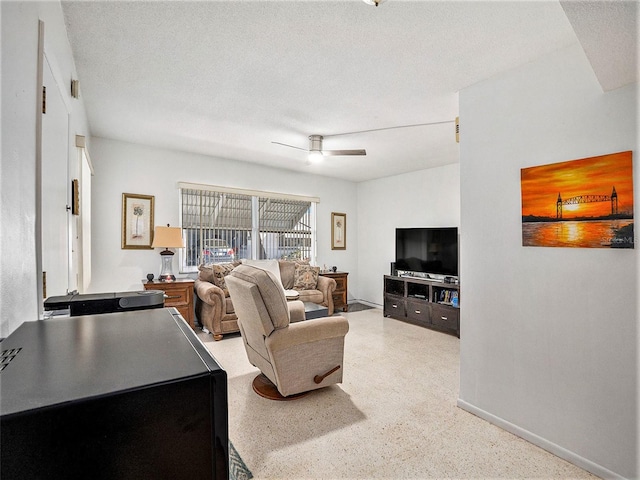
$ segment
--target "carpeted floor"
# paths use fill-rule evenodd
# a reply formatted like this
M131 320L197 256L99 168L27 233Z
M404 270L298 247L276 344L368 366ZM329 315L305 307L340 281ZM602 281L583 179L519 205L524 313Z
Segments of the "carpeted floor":
M241 337L229 336L218 342L202 332L198 334L228 374L229 420L229 435L255 479L444 479L448 478L467 479L571 479L596 478L583 470L457 407L459 380L459 338L383 317L380 308L346 312L351 327L345 341L344 382L318 391L293 402L274 402L260 397L253 392L251 382L258 372L247 360Z

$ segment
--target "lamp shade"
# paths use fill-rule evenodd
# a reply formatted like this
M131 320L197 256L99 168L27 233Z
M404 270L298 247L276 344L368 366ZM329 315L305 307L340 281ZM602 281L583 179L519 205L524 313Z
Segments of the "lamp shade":
M182 236L182 232L180 227L171 227L167 225L166 227L158 226L155 227L152 248L184 248L184 244Z

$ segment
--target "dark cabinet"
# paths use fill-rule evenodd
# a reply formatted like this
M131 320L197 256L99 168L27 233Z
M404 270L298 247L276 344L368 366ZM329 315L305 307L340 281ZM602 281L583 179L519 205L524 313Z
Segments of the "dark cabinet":
M411 320L420 325L428 327L431 323L430 316L430 309L427 301L420 300L407 300L406 305L406 317Z
M194 281L190 279L184 279L180 278L170 282L156 280L148 281L144 280L143 283L145 290L159 290L164 291L165 297L165 307L175 307L191 327L193 329L195 329L193 298Z
M460 287L456 284L449 284L432 280L413 277L396 277L386 275L384 279L384 316L399 319L422 326L454 334L459 337L460 333Z
M398 316L405 316L405 302L403 298L391 295L385 295L384 308L384 312L385 316L397 317Z
M334 305L334 309L341 309L346 313L348 310L347 296L348 286L348 272L322 272L319 274L333 279L336 281L336 288L332 296Z
M452 330L456 330L458 337L459 335L459 309L447 306L436 304L431 304L431 313L430 318L433 325L437 327Z

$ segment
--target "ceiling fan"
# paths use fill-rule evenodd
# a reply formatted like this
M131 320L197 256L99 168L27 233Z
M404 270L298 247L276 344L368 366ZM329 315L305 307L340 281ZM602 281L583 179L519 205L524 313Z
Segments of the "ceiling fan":
M366 149L334 150L323 150L323 135L309 135L309 149L306 149L278 142L272 142L272 143L309 152L309 162L316 162L322 160L324 156L340 156L357 155L361 156L366 155Z
M315 162L322 160L324 156L366 155L366 150L362 149L338 150L323 150L322 145L323 139L323 135L309 135L309 149L305 149L300 147L273 141L271 143L301 150L309 153L309 162ZM459 119L457 116L454 120L437 121L424 123L394 126L371 129L352 132L333 134L328 136L353 135L351 134L374 132L388 130L416 127L420 127L455 123L455 141L459 143Z

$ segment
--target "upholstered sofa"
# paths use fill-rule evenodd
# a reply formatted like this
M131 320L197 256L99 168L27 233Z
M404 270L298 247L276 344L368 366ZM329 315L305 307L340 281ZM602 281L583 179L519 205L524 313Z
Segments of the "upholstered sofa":
M224 279L240 262L203 265L200 265L198 277L194 284L196 317L202 326L212 334L215 340L221 340L224 334L239 332L236 314ZM333 315L334 307L332 295L336 288L336 283L334 279L319 275L319 268L303 262L281 260L277 262L281 280L285 290L296 290L299 295L298 300L305 302L311 302L328 307L328 315Z

